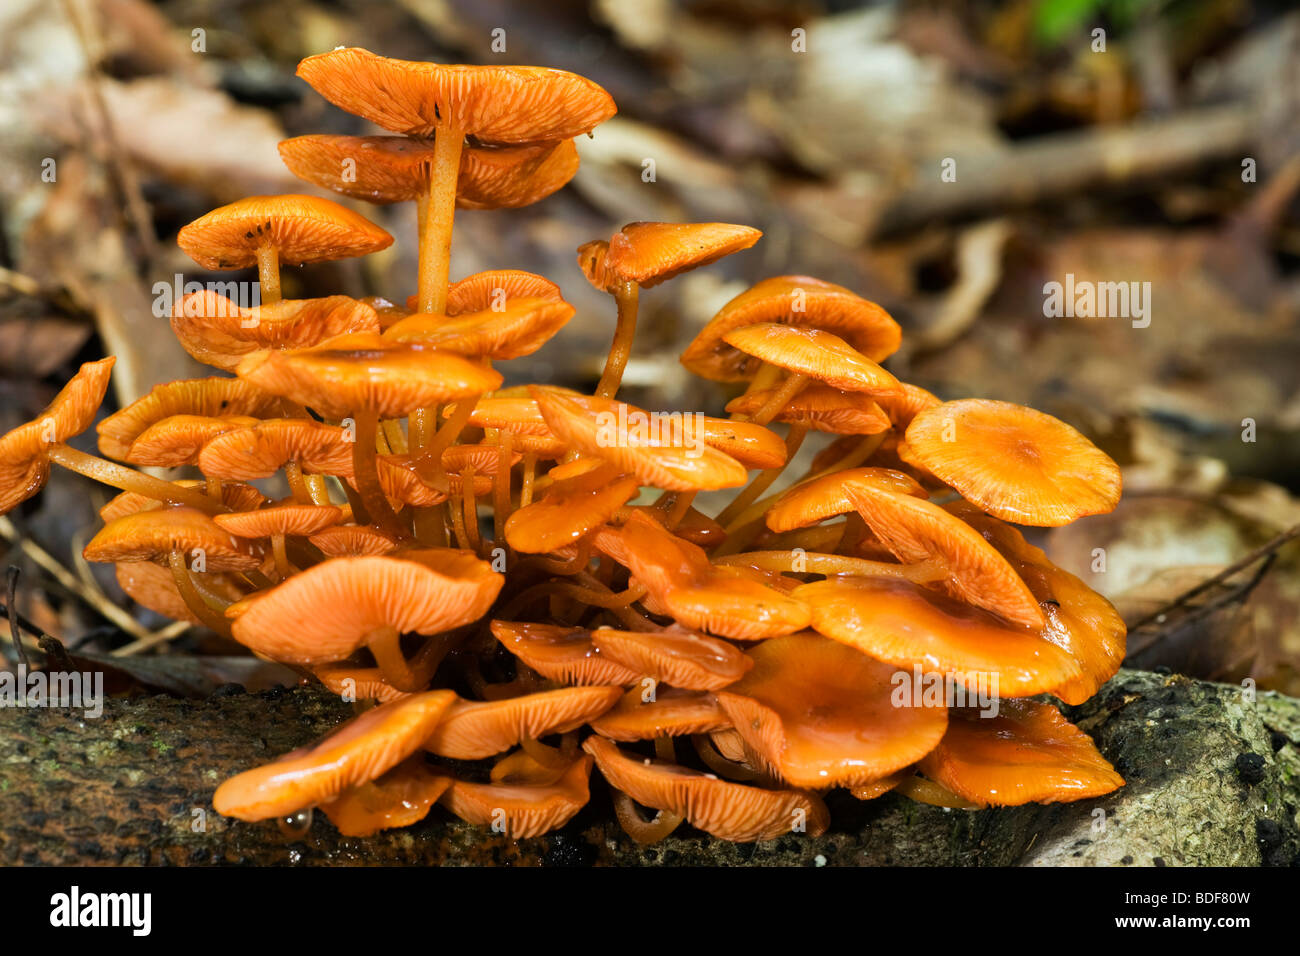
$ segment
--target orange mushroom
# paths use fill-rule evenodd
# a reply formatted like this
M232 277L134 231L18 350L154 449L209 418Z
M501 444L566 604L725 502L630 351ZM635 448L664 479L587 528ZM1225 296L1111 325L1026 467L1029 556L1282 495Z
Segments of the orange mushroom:
M971 708L954 709L949 727L938 747L920 762L922 772L961 797L978 804L1004 806L1078 800L1102 796L1124 785L1124 780L1100 754L1090 737L1068 722L1052 705L1030 700L1002 700L996 717Z
M615 686L582 686L565 688L490 701L458 700L424 745L427 750L440 756L464 760L482 759L507 750L525 739L537 739L552 734L574 730L609 710L623 694L622 688Z
M564 826L589 800L588 782L592 763L592 757L579 754L555 783L541 784L477 783L452 779L439 802L456 815L467 822L491 827L511 839L524 839L538 836Z
M448 549L405 550L400 557L374 556L332 558L298 573L275 587L239 602L228 610L234 638L255 652L285 662L310 665L341 661L363 646L371 651L386 680L402 691L418 690L431 676L414 671L403 655L400 641L402 633L437 634L482 618L498 594L504 579L490 569L490 565L465 552Z
M684 272L710 264L726 256L753 246L763 233L751 227L724 223L683 223L635 222L626 225L607 242L599 241L585 244L578 249L578 263L590 282L598 289L611 293L616 299L617 325L611 349L595 394L603 398L612 398L618 390L634 341L640 289L652 287Z
M834 786L858 786L876 781L916 762L937 746L947 726L947 708L914 701L899 707L895 698L895 667L873 660L855 649L809 632L764 641L749 650L755 668L738 682L718 692L718 701L740 736L780 778L802 788L822 789Z
M221 784L213 796L213 806L220 814L249 822L282 817L331 801L348 789L379 777L417 751L421 742L436 725L456 696L451 691L441 690L413 695L376 707L349 721L316 744L292 752L267 765L238 774Z
M1119 501L1122 482L1118 465L1073 428L1043 412L1006 402L970 399L938 405L918 413L907 427L905 444L898 451L905 461L929 471L959 491L966 499L1002 519L1028 525L1059 526L1086 515L1111 512Z
M692 825L720 839L741 842L768 840L788 833L806 833L813 836L822 834L829 824L829 815L823 803L815 795L795 790L767 790L721 780L714 776L671 764L633 759L623 754L616 745L594 735L584 742L583 748L593 756L601 773L613 788L626 794L639 804L679 815Z
M248 197L214 210L183 227L176 238L179 246L202 267L213 270L240 269L256 265L259 271L260 299L265 306L280 301L280 263L299 264L365 255L389 247L393 237L372 222L328 199L302 195Z
M526 665L546 678L571 685L627 685L639 681L640 674L604 653L594 645L591 632L581 628L532 623L523 623L495 620L491 622L491 631L500 643Z

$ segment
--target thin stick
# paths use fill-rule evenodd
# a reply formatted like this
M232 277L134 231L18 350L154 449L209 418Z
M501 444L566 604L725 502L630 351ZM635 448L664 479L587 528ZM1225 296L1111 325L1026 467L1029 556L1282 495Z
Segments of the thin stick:
M1164 606L1130 626L1130 631L1140 628L1150 623L1159 621L1175 609L1185 604L1191 599L1240 572L1262 558L1270 555L1290 541L1300 536L1300 523L1286 530L1213 576L1179 595Z
M84 602L105 619L136 639L148 638L152 634L123 609L113 603L97 589L93 589L65 567L53 556L32 539L20 535L16 527L7 516L0 516L0 536L16 544L26 556L52 577L64 589Z
M22 639L22 616L17 611L17 586L20 570L17 566L11 565L7 570L6 576L7 590L6 606L15 611L9 622L10 635L19 664L26 670L30 670L30 664Z

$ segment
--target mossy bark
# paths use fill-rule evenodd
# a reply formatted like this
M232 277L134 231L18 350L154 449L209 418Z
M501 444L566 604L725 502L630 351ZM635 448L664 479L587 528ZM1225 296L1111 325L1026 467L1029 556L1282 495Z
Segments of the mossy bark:
M0 864L171 864L854 865L1229 865L1290 864L1297 855L1297 809L1300 805L1300 700L1262 693L1252 702L1239 688L1126 670L1070 716L1091 734L1129 783L1122 791L1099 801L972 812L946 811L887 796L864 804L841 792L830 796L833 829L819 838L795 835L751 846L722 843L685 828L656 846L638 847L614 824L608 796L597 776L590 805L561 832L518 842L454 820L439 808L418 826L361 839L343 837L320 815L302 838L285 838L274 823L251 825L223 819L211 811L211 793L222 779L316 738L350 715L350 707L317 689L219 694L202 701L157 697L108 701L100 719L58 709L0 710Z

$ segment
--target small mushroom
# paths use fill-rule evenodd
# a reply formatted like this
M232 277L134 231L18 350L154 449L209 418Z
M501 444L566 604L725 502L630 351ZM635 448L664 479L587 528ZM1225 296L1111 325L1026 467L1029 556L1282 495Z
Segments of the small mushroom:
M610 709L624 693L619 686L584 686L564 688L491 701L458 700L424 745L427 750L440 756L464 760L482 759L505 751L526 739L538 739L554 733L564 733L582 726Z
M1100 754L1090 737L1068 722L1052 705L1030 700L1001 700L997 716L989 716L974 708L954 708L947 731L936 749L919 763L920 771L962 798L981 805L1016 806L1031 802L1046 803L1096 798L1123 786L1125 781Z
M350 788L375 779L414 754L456 697L447 689L412 695L371 709L345 724L314 745L296 750L269 764L238 774L219 785L212 799L217 813L249 822L288 816L331 801Z
M742 738L780 778L798 787L815 789L869 784L911 765L936 748L948 724L945 705L929 706L918 700L911 706L897 706L894 699L896 668L870 658L851 647L809 632L763 641L749 651L755 669L717 695L719 703Z
M254 196L216 209L181 228L177 238L178 245L203 268L211 270L237 269L258 266L261 300L266 306L280 301L280 263L299 264L365 255L389 247L393 236L363 217L330 200L306 195Z
M796 790L767 790L721 780L716 777L673 764L632 759L621 752L617 745L594 735L584 742L583 748L595 758L597 767L610 785L640 804L680 816L692 825L720 839L741 842L769 840L794 831L816 836L824 832L829 823L829 815L823 803L815 795Z
M610 399L617 393L631 350L635 334L640 289L653 287L684 272L710 264L726 256L753 246L763 233L751 227L724 223L683 223L635 222L626 225L607 242L600 240L587 243L577 249L579 266L593 286L614 296L617 309L617 324L613 342L595 395Z
M1060 526L1086 515L1111 512L1119 501L1122 482L1118 465L1072 427L1047 414L1007 402L969 399L936 406L918 413L908 426L900 455L910 463L923 467L959 491L965 498L1003 520L1034 526Z
M501 644L528 667L545 677L569 685L628 685L639 681L640 674L603 653L593 644L591 632L585 629L536 623L523 623L495 620L491 624L491 632Z

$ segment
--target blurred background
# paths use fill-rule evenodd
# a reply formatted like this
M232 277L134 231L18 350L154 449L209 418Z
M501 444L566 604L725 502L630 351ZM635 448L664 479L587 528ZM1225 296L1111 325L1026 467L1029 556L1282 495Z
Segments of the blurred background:
M756 248L643 294L641 323L623 397L644 407L721 411L726 393L683 372L676 355L723 303L765 275L804 273L839 283L883 304L904 326L905 344L890 370L946 398L977 396L1028 403L1077 425L1123 465L1127 494L1118 511L1036 537L1055 559L1112 599L1133 625L1130 663L1300 692L1300 550L1275 538L1300 522L1300 122L1300 10L1249 0L1012 0L1006 3L729 0L276 0L6 0L0 7L0 431L35 415L82 360L118 355L110 411L165 380L202 375L153 310L155 283L208 278L174 245L177 228L215 206L250 194L318 191L290 176L275 151L280 138L314 132L363 134L377 131L327 103L293 75L298 59L345 44L408 60L547 65L580 72L611 91L620 113L579 144L583 166L567 189L526 210L458 213L451 276L492 268L522 268L552 277L579 311L572 323L537 355L507 364L508 378L592 388L613 331L612 301L587 286L575 264L575 247L634 220L733 221L765 230ZM92 570L79 556L109 491L58 471L46 493L0 523L5 562L25 567L20 605L32 621L88 659L112 660L126 682L169 690L272 680L257 663L129 605L103 567ZM368 258L284 270L285 297L382 295L399 302L415 291L414 208L354 206L397 237L393 248ZM1150 283L1149 321L1045 316L1044 283L1078 281ZM1240 571L1175 608L1167 605L1190 587L1239 564Z

